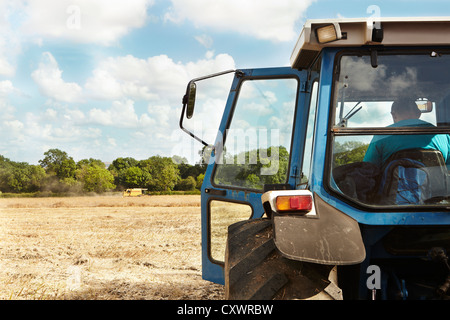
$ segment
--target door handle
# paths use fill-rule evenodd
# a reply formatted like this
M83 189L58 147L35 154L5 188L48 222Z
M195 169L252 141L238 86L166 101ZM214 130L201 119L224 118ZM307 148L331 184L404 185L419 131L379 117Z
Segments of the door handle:
M212 195L222 196L226 196L227 193L226 190L220 190L207 188L206 190L205 188L205 193Z

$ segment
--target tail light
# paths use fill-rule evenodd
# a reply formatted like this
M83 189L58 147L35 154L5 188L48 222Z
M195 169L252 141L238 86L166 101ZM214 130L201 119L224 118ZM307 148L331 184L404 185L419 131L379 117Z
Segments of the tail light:
M272 191L269 191L263 194L261 198L264 209L269 217L272 213L287 214L292 214L312 216L316 215L312 193L308 190L276 190Z
M292 196L278 196L276 199L276 205L277 211L282 212L291 212L293 211L308 212L312 210L312 195L294 195Z

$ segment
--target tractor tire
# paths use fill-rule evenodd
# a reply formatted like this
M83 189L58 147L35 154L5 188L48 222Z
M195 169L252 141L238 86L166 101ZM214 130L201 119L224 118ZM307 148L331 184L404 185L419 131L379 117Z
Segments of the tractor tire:
M225 298L229 300L279 300L302 299L321 299L325 289L330 285L329 275L333 267L291 260L283 257L276 248L273 237L272 222L268 219L256 219L239 222L229 226L225 260Z

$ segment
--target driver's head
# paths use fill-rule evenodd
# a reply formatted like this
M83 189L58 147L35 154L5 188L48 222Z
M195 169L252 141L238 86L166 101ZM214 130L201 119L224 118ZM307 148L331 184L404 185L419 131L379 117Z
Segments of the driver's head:
M395 101L394 102L391 109L391 112L394 122L395 123L402 120L413 119L417 119L421 117L421 112L418 107L414 99L406 98L402 98Z

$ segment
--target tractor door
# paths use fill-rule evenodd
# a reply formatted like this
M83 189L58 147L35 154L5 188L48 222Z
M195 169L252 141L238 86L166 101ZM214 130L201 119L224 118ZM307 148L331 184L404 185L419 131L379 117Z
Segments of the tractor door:
M298 137L302 134L294 132L296 117L301 118L304 113L303 108L306 95L306 83L307 73L287 68L270 68L266 69L252 69L236 71L215 142L204 149L210 158L202 187L201 203L202 217L202 262L204 279L218 283L224 283L223 267L228 226L242 220L260 218L264 213L261 201L261 196L265 189L294 189L298 181L299 148L292 148L294 137ZM191 81L190 90L195 90L196 86ZM206 144L201 138L193 137Z

